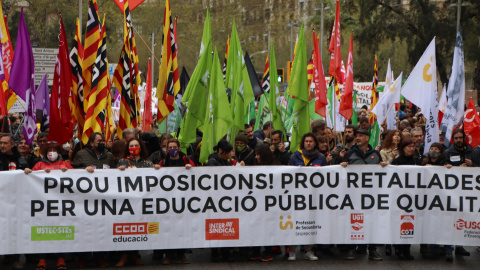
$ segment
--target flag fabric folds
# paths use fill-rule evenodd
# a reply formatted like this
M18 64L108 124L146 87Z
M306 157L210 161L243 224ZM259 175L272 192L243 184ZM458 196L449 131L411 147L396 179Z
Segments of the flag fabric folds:
M263 93L263 89L261 84L257 76L257 74L254 67L248 52L245 52L244 61L245 59L245 64L248 74L250 80L253 93L255 98L259 97Z
M47 79L47 73L45 73L36 91L35 97L36 105L36 114L37 120L41 125L41 129L42 131L46 129L46 128L49 124L50 106L50 100L48 84Z
M3 89L3 94L5 98L6 106L2 108L7 108L7 113L16 101L17 101L18 97L15 92L11 90L8 84L10 76L10 73L13 61L13 56L14 54L9 32L7 28L1 30L5 30L7 37L7 41L1 43L1 54L2 58L4 75L4 79L0 79L0 87L2 91ZM7 26L7 17L4 17L3 21L6 28Z
M65 143L71 139L73 135L73 125L72 112L69 100L72 96L72 86L71 69L69 56L67 39L61 14L60 15L60 30L59 45L53 83L51 95L50 110L50 128L56 132L49 132L48 139L50 141L55 141L61 145Z
M438 110L438 101L437 84L436 69L435 46L435 37L433 39L419 60L403 86L401 92L402 95L421 109L426 119L425 128L425 133L424 154L428 153L431 144L439 141Z
M293 119L292 136L290 148L291 152L296 152L299 148L302 136L306 133L310 131L309 102L309 91L307 73L307 65L306 48L304 32L304 25L302 24L299 34L298 45L295 54L289 86L290 93L295 99L293 111Z
M339 114L345 118L350 120L353 114L353 75L354 77L353 70L353 33L350 39L349 49L346 72L344 89L341 97L341 101L339 107Z
M100 28L100 24L97 5L97 0L89 0L88 18L86 28L84 47L83 72L83 87L84 97L89 97L92 81L92 70L96 60L98 48L101 41ZM84 108L88 107L88 100L84 98Z
M180 129L179 140L181 143L182 148L187 146L192 143L196 142L196 129L204 124L208 90L208 86L210 74L210 68L212 64L212 55L211 30L209 10L207 8L207 14L205 19L199 59L183 96L182 102L187 109Z
M273 130L281 130L285 136L285 133L281 110L281 99L278 80L274 79L275 80L271 80L270 87L271 91L269 93L269 105L268 105L271 115L271 119L273 126ZM269 65L271 68L270 72L271 78L277 78L277 68L274 48L272 43L271 45L270 56L270 61Z
M445 141L450 141L454 127L460 124L463 115L465 103L465 70L464 61L463 42L460 25L459 26L456 37L452 67L446 93L447 95L447 104L440 127L441 131L445 133Z
M233 125L233 119L230 113L228 99L223 79L222 71L218 55L217 50L215 49L212 67L210 74L210 80L208 92L208 101L204 120L202 144L199 161L202 163L207 163L209 155L213 153L213 148L227 133Z
M175 109L175 96L180 91L180 86L177 58L177 48L174 33L174 24L171 18L171 12L169 0L165 2L164 22L163 29L163 36L162 55L161 64L159 70L159 78L157 86L156 96L158 99L158 105L157 122L161 123L167 116L171 112Z
M325 77L321 55L319 47L318 38L313 31L314 52L313 59L313 70L314 74L313 81L315 85L315 112L325 118L326 116L326 107L328 103L327 98L327 88L326 84Z
M225 84L227 88L231 88L231 110L234 121L234 125L230 137L230 142L234 144L234 139L239 130L244 130L245 116L248 110L248 106L254 99L254 95L247 68L244 60L241 46L236 27L235 20L233 20L231 39L228 58Z
M395 110L394 105L400 101L400 93L401 89L402 77L403 73L401 73L393 83L389 83L389 87L385 89L382 96L375 107L370 111L375 114L377 119L377 123L381 126L387 118L387 113L388 115L392 114L395 115Z
M27 144L30 144L33 140L33 138L37 131L36 120L35 98L34 73L34 62L33 53L30 40L30 36L26 24L22 7L19 20L16 44L15 53L13 59L9 82L11 89L13 89L18 96L25 100L27 106L24 119L23 132Z
M334 24L334 32L332 33L333 43L331 41L329 49L332 53L331 58L329 70L329 74L335 78L338 83L343 84L344 79L341 75L342 63L343 59L342 58L341 49L340 17L340 4L338 0L336 2L336 12Z
M446 84L444 84L443 87L439 102L439 111L438 113L439 123L442 123L443 119L443 116L445 112L447 105Z
M86 109L86 113L84 131L82 137L82 142L87 145L88 141L88 137L95 132L103 133L105 124L108 93L108 73L107 62L106 39L105 16L104 17L102 28L102 41L99 45L97 53L97 56L94 67L92 71L92 85L88 100L88 105Z
M81 42L81 37L79 19L77 18L75 38L74 37L72 48L70 54L70 64L72 76L72 105L73 103L72 111L78 126L78 130L83 131L84 124L85 120L84 98L83 83L83 64L84 50L83 46Z
M369 144L374 148L379 144L380 140L380 129L379 124L375 115L371 113L369 116L370 129L370 133ZM374 73L372 87L371 98L371 102L370 109L373 109L376 105L378 101L378 94L376 91L376 89L378 85L378 74L377 55L375 55Z
M392 108L390 112L391 113L388 113L386 117L387 129L389 130L393 130L397 129L396 118L396 108ZM393 72L391 69L390 60L389 58L387 69L385 83L384 90L388 90L395 79L394 78ZM398 94L398 99L396 96L394 102L397 105L400 101L400 94ZM399 86L401 90L401 82L402 84L401 80L398 85ZM380 127L383 132L383 129L380 125Z
M467 139L467 143L474 148L479 145L480 145L480 118L476 110L476 108L472 98L471 97L467 108L467 109L464 114L464 129Z
M148 68L146 86L145 92L144 109L143 120L142 127L143 131L149 131L150 129L151 124L153 124L152 111L152 84L151 59L149 59L148 64Z

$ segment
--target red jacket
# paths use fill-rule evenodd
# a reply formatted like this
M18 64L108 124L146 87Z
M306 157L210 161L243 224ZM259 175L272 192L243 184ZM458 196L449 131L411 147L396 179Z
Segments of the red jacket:
M58 161L54 163L47 163L43 161L39 161L32 169L32 171L45 170L45 169L58 170L64 167L68 169L73 169L69 162L63 161Z

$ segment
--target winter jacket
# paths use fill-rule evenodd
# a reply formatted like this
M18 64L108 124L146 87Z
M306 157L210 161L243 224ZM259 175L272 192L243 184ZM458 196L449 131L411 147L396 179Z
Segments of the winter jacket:
M450 164L454 166L459 166L465 163L465 159L469 159L472 160L472 166L479 166L478 154L470 145L466 144L466 148L462 151L456 149L454 144L453 144L445 151L446 159L446 164Z
M288 165L289 160L291 155L289 151L285 150L284 152L279 151L281 150L275 149L274 153L273 153L275 157L277 165Z
M247 146L243 152L236 152L235 159L238 162L244 161L245 165L248 166L253 165L255 161L255 154L253 150L252 150Z
M122 159L118 162L118 166L125 166L128 168L152 168L153 166L153 165L151 161L142 159L136 160L131 156L127 156L129 157Z
M351 164L379 164L382 160L380 153L374 149L369 145L368 147L369 147L366 153L364 153L359 149L357 145L354 145L351 150L350 150L346 153L345 154L343 161L348 163Z
M228 160L220 159L222 158L218 157L217 153L215 153L211 155L210 154L208 162L204 165L207 166L232 166L232 163Z
M180 157L176 160L172 159L171 158L168 154L167 157L158 164L162 167L183 167L187 164L190 164L193 168L195 165L195 164L193 160L185 155L183 152L179 152Z
M58 170L62 168L73 169L73 167L69 164L71 163L61 160L57 161L53 163L49 161L43 160L39 162L32 168L32 171L44 170L47 169L54 170Z
M324 166L328 165L325 156L317 151L316 151L312 154L312 158L310 158L308 162L305 162L304 158L305 156L301 150L294 152L290 157L290 159L288 165L299 166Z
M112 154L108 150L104 150L98 159L93 149L89 148L86 148L79 151L76 155L71 165L74 168L85 168L88 166L95 166L96 169L103 169L105 165L110 167L108 168L114 168L114 158Z
M412 156L399 156L399 157L394 159L391 163L393 165L422 165L422 161L421 159L416 157L414 155Z
M26 159L22 156L20 154L17 150L16 148L12 148L12 155L8 155L1 152L0 153L0 171L8 171L10 163L14 163L16 169L20 169L22 170L26 168L28 168L28 163Z

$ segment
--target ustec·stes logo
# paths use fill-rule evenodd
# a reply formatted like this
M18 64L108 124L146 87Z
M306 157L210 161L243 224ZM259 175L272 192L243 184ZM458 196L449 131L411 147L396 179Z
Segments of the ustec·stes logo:
M145 222L141 223L114 223L113 226L113 235L136 235L155 234L159 234L159 222Z

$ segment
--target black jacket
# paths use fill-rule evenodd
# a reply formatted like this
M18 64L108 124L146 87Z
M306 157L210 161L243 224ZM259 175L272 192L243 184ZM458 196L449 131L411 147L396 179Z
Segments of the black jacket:
M478 158L476 154L477 154L470 145L467 144L465 149L462 151L458 151L460 150L456 149L454 144L453 144L445 151L446 159L446 164L450 164L454 166L459 166L465 163L465 159L469 159L472 160L472 166L478 166Z
M8 171L9 169L9 163L13 162L15 165L16 169L20 169L22 170L26 168L28 168L28 163L26 159L22 156L20 154L17 150L16 148L12 148L12 155L8 155L1 152L0 153L0 171Z
M205 165L206 166L232 166L232 165L228 160L224 160L218 157L217 153L212 153L214 154L211 154L208 161Z
M422 163L421 159L414 156L399 156L399 157L393 160L391 164L394 165L422 165Z

